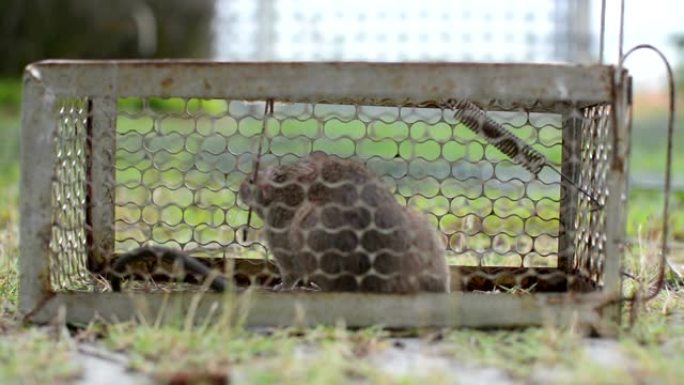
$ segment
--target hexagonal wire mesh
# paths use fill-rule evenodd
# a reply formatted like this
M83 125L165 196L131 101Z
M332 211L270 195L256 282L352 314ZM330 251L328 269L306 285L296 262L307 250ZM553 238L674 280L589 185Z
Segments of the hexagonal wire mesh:
M263 269L246 269L252 276L240 276L238 282L262 282L276 270L262 262L270 257L262 218L254 216L246 233L248 208L238 196L240 183L252 174L257 143L264 139L261 167L294 163L315 151L362 161L377 174L399 203L411 206L424 213L446 242L448 263L464 272L452 287L483 290L536 287L544 291L561 291L578 277L587 278L592 284L600 284L605 248L605 211L595 208L591 198L603 203L606 192L605 181L610 148L608 132L608 107L571 108L563 115L553 108L536 104L505 106L495 101L483 107L488 116L543 155L548 165L535 176L457 118L451 108L404 106L341 105L320 103L276 103L262 137L263 102L196 99L119 98L116 126L114 177L115 226L108 229L114 234L116 255L150 244L180 249L205 258L251 260ZM53 186L54 199L51 275L54 290L81 289L87 276L86 207L88 141L84 100L65 101L58 111L60 125L56 135L57 177ZM589 196L569 186L563 191L560 174L551 168L566 171ZM563 140L562 124L580 126ZM339 271L322 271L328 274L344 274Z
M219 93L251 95L251 91L207 91L208 98L188 97L202 92L177 88L180 98L151 97L166 87L164 74L149 82L156 87L143 93L136 82L119 94L102 85L92 88L90 76L116 83L122 70L130 77L145 76L146 64L53 64L42 66L57 96L50 99L30 94L42 87L29 88L29 103L49 102L44 114L25 115L25 146L43 148L51 156L35 158L38 165L48 162L49 204L42 207L31 194L22 203L27 223L42 223L51 230L47 238L40 235L40 225L22 227L22 254L38 249L45 240L49 277L45 290L56 293L109 291L105 278L113 259L139 246L156 245L185 250L205 263L232 274L238 287L254 285L268 289L279 283L278 269L283 263L269 246L269 231L278 230L257 207L251 218L240 185L253 174L257 149L261 147L260 166L273 189L285 183L267 172L277 165L299 164L316 151L363 164L377 176L382 190L397 207L412 207L444 241L452 291L533 292L600 291L608 278L613 286L620 279L604 273L607 260L612 259L611 273L617 273L620 218L607 210L621 206L621 193L609 200L610 185L618 191L624 181L611 167L616 141L611 94L581 91L598 99L588 102L576 97L471 99L474 110L487 116L487 121L465 118L463 99L444 99L454 90L448 86L418 92L438 99L409 96L412 83L424 85L425 81L417 77L387 98L368 97L375 91L361 90L356 98L348 89L328 98L306 88L289 94L288 89L309 85L300 79L279 76L283 70L320 74L338 83L352 75L375 70L375 66L352 64L346 70L333 64L267 67L244 65L227 72L238 89L259 87L249 82L237 85L244 77L239 71L268 74L270 82L286 82L267 116L263 97L219 99ZM363 241L370 232L387 233L377 218L380 209L362 198L352 201L353 211L339 202L331 208L376 219L353 230L353 248L364 256L352 266L330 261L325 248L317 250L311 241L303 242L314 252L313 265L303 276L325 291L321 278L347 283L331 287L354 291L371 291L368 280L388 280L407 270L388 270L383 252ZM183 282L168 277L177 266L143 264L125 281L124 289L131 292L196 291L201 287L189 277ZM563 82L595 76L585 87L613 78L605 66L593 72L579 67L535 67L534 72ZM511 83L531 69L525 66L444 65L464 82L469 71L484 72L484 77L502 74ZM377 65L383 86L408 67L434 77L433 67L418 64L405 67ZM341 239L339 224L325 224L325 206L312 211L321 218L302 234L306 238L319 229ZM35 118L39 126L54 127L49 144L41 141L45 136L32 137L29 123ZM33 256L21 266L27 283L33 271L40 276L42 258ZM30 162L24 173L25 183L35 187L46 183ZM190 77L192 65L172 64L176 77ZM207 80L223 67L193 66ZM332 196L339 185L321 175L318 179ZM310 194L312 182L298 182L293 185ZM402 242L413 237L410 231L394 238ZM338 260L345 260L344 247L337 247ZM74 99L81 92L96 96ZM512 153L506 139L517 143ZM525 94L540 90L531 84ZM361 181L356 192L362 192L366 182ZM489 96L486 85L480 92Z

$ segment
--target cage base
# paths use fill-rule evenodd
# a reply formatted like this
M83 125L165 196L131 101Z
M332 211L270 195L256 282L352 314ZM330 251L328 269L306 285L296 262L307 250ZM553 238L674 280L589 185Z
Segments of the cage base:
M216 322L228 314L232 321L248 327L273 327L329 325L344 325L348 327L366 327L378 325L388 328L450 327L509 328L537 326L575 327L608 336L617 334L618 324L613 316L616 305L604 306L608 302L605 296L597 293L577 294L549 294L521 295L477 293L393 295L335 293L274 293L255 291L248 291L237 295L210 293L61 293L55 295L30 314L30 321L38 323L51 322L59 314L65 314L65 322L76 325L85 325L93 321L118 322L136 319L148 322L173 323L191 322L197 324Z

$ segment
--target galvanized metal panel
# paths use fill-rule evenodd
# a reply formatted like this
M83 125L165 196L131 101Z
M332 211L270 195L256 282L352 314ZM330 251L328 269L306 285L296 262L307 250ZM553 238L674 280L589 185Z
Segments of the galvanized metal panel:
M469 99L473 101L488 101L494 98L512 102L526 101L599 103L611 100L611 85L614 67L593 65L446 63L285 62L273 63L256 63L193 61L82 61L50 60L30 65L27 70L41 75L54 93L58 95L194 97L260 100L271 98L281 101L325 101L341 104L350 100L368 99L363 103L396 105L410 101L417 102L446 99Z

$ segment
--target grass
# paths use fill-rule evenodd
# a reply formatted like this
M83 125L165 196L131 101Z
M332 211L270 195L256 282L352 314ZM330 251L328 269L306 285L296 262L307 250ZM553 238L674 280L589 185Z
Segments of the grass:
M589 346L591 342L583 338L571 330L561 330L550 328L532 328L517 332L503 331L490 332L476 331L459 331L451 333L447 338L453 356L459 360L482 366L500 368L515 380L525 382L535 379L540 383L565 384L590 383L595 384L623 384L640 383L630 373L631 368L626 366L601 364L594 361L590 355Z
M21 328L16 330L5 330L0 339L0 383L7 384L42 384L46 383L57 384L66 384L71 383L80 375L81 367L74 354L75 347L72 338L57 338L49 333L52 330L35 328ZM4 321L4 317L0 322Z
M361 337L367 333L363 332L349 334L345 331L320 328L307 331L305 336L288 329L278 330L268 334L252 332L219 324L200 331L165 327L153 328L131 324L124 324L111 327L105 343L112 349L128 353L131 358L133 367L157 377L173 378L181 374L213 373L217 375L228 372L233 368L248 366L243 372L247 383L343 383L346 378L344 372L352 369L355 364L353 360L360 350L359 346L368 342ZM303 348L315 346L321 349L320 363L312 362L309 366L295 361Z
M0 298L13 304L16 303L17 295L18 265L17 267L18 243L18 211L17 213L18 199L17 186L15 184L10 187L0 189L0 193L7 198L8 205L0 206Z
M18 216L18 120L16 116L16 99L7 98L9 107L0 109L0 134L4 137L0 173L0 194L3 198L0 207L0 383L69 383L83 370L76 355L77 344L85 342L101 344L128 357L130 369L148 374L163 384L190 378L196 382L229 378L237 383L272 384L344 384L352 382L383 384L453 383L459 380L447 368L454 364L497 368L517 381L526 382L550 369L557 373L547 383L589 383L612 384L654 383L679 384L684 376L684 292L673 284L642 308L634 328L622 332L617 348L624 361L612 366L597 362L591 354L587 340L575 331L548 327L511 331L450 330L444 331L414 331L423 341L429 355L447 361L446 366L432 370L412 370L389 365L379 357L397 349L391 333L378 327L353 331L341 327L321 327L303 330L283 329L264 331L245 330L239 324L223 323L191 327L183 320L174 325L158 325L153 322L92 325L68 334L59 324L44 328L22 325L16 313L17 298ZM658 239L659 193L636 191L631 195L628 232L632 238L642 234L644 248L634 246L629 254L628 269L639 277L652 277L653 247L650 242ZM673 229L675 240L684 240L684 195L678 194L673 202ZM647 151L638 150L634 153L650 157L632 169L651 169L660 165ZM346 132L349 138L359 134L358 127L340 122L334 132ZM217 104L207 108L218 117L225 106ZM387 126L377 125L378 135L387 135ZM283 126L283 134L297 137L289 126ZM196 218L209 220L209 214L199 211ZM427 141L423 152L430 154L432 148ZM130 114L135 115L136 104L131 101ZM381 142L377 149L385 151L388 144ZM684 161L678 160L675 170L681 170ZM171 109L160 102L154 108ZM132 172L127 176L134 180L137 176ZM255 128L244 126L242 130L250 131ZM193 111L198 108L191 104L188 108Z
M57 327L28 327L22 324L16 312L18 289L18 203L19 197L17 184L15 180L10 183L0 183L0 194L4 202L0 206L0 384L41 384L45 383L64 384L72 383L80 373L81 367L74 355L75 343L64 329Z
M581 342L577 335L570 331L563 332L548 328L532 328L518 332L502 331L484 332L480 331L458 332L452 332L446 338L447 344L454 346L449 351L455 359L469 361L480 365L496 367L503 369L517 377L528 377L537 366L563 365L568 366L581 354Z
M4 138L0 142L0 203L0 244L0 305L6 303L15 304L17 297L17 282L18 278L17 269L18 243L18 210L19 202L18 198L19 154L19 99L21 83L18 79L0 79L0 137Z

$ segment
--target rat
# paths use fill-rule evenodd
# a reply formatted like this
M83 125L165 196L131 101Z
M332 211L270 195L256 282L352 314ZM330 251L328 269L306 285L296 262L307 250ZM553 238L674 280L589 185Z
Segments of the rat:
M241 183L239 195L242 201L264 220L266 242L276 261L282 280L279 290L290 290L300 285L317 287L322 291L342 291L387 293L450 292L450 275L445 256L445 246L439 234L424 216L412 208L401 205L376 174L360 161L315 152L290 165L277 165L261 170Z

